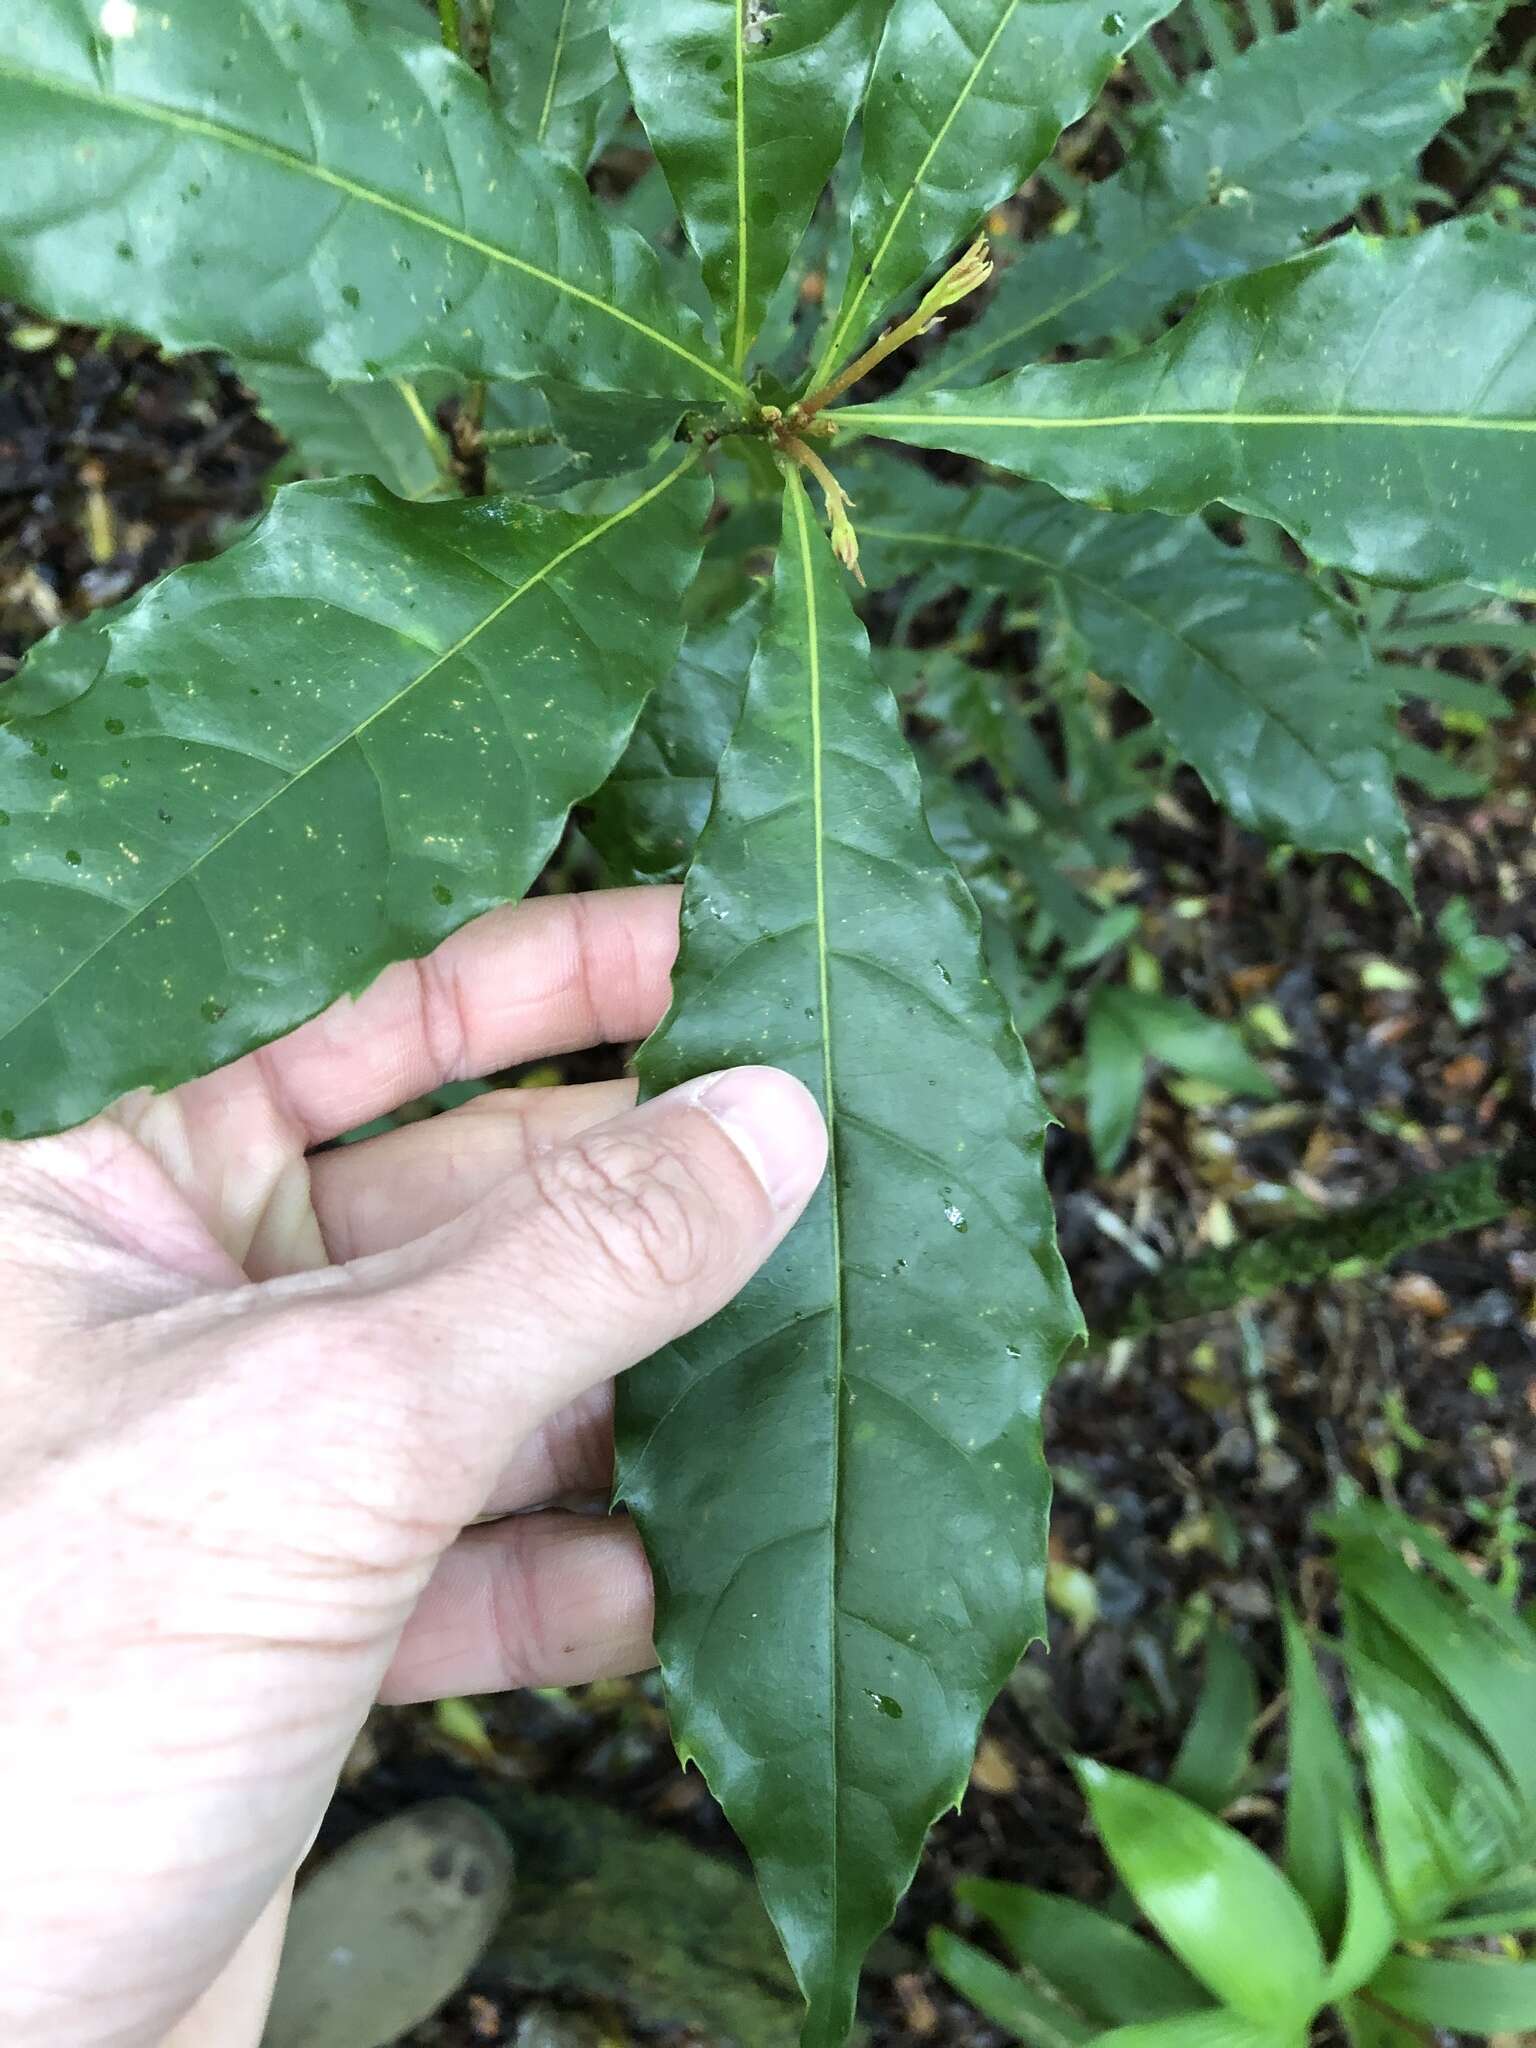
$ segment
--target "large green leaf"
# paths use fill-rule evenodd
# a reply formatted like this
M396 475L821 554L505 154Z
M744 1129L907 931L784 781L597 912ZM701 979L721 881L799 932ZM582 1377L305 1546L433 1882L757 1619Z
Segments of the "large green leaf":
M679 642L678 604L696 563L706 494L682 464L615 513L591 519L493 501L410 507L363 481L290 486L250 539L212 562L176 573L124 608L45 642L12 688L0 737L0 1128L18 1135L72 1122L134 1085L174 1083L275 1036L400 957L423 951L467 918L527 889L558 837L570 805L599 785L624 747L646 691L668 670Z
M1393 1904L1367 1843L1363 1826L1356 1815L1348 1812L1338 1824L1342 1840L1347 1906L1339 1942L1328 1972L1329 2002L1336 2002L1356 1992L1377 1971L1398 1940L1400 1931Z
M609 31L610 0L493 0L490 25L489 63L492 94L517 138L584 170L608 133L622 118L626 97Z
M1354 1765L1303 1626L1289 1602L1282 1609L1285 1649L1288 1748L1285 1805L1284 1869L1328 1942L1336 1940L1344 1925L1348 1887L1345 1841L1361 1821Z
M1170 9L1174 0L1130 0L1108 13L1098 0L893 0L864 105L862 173L853 204L851 283L812 383L820 383L869 326L971 230L987 209L1014 191L1050 151L1062 129L1088 109L1122 52Z
M1029 493L992 484L963 496L907 467L881 464L855 483L866 572L873 582L950 563L955 580L1018 594L1056 584L1098 671L1131 691L1150 710L1168 741L1242 825L1313 852L1348 852L1406 891L1409 886L1407 827L1396 798L1390 756L1391 710L1365 679L1367 657L1356 629L1314 582L1287 570L1262 564L1220 542L1201 522L1111 516L1086 511L1042 490Z
M1522 1801L1536 1814L1536 1718L1531 1711L1536 1692L1536 1633L1492 1588L1469 1581L1464 1565L1440 1552L1458 1575L1448 1589L1406 1563L1401 1548L1404 1532L1391 1518L1358 1511L1335 1516L1327 1525L1337 1545L1341 1583L1346 1593L1372 1610L1379 1628L1397 1641L1399 1652L1426 1673L1421 1689L1431 1698L1438 1684L1444 1700L1467 1719L1501 1760Z
M1522 1963L1467 1958L1443 1959L1400 1955L1390 1958L1369 1986L1372 1999L1424 2027L1452 2029L1464 2035L1523 2035L1536 2029L1536 1959Z
M709 815L718 767L740 713L747 677L766 610L766 592L753 587L720 614L691 623L673 672L648 699L625 754L592 803L586 829L615 881L635 883L680 880Z
M1010 1969L942 1926L931 1929L927 1943L931 1960L942 1977L985 2016L1030 2048L1086 2048L1099 2037L1099 2028L1039 1984Z
M0 286L51 313L92 323L133 325L173 348L216 346L259 360L309 366L348 380L442 368L475 377L550 378L598 392L647 394L684 405L740 403L740 383L706 351L698 321L666 292L655 256L637 237L606 222L578 173L510 140L480 78L441 47L378 25L336 0L164 0L97 11L80 0L31 0L0 23L0 119L9 165L0 198Z
M1121 986L1105 986L1092 991L1085 1027L1085 1091L1090 1139L1099 1170L1113 1171L1134 1134L1148 1064L1160 1060L1182 1074L1234 1092L1272 1099L1276 1091L1273 1082L1246 1050L1235 1026L1208 1016L1187 1000ZM1199 1796L1190 1785L1175 1786L1192 1799Z
M1299 259L1211 288L1182 323L1156 345L1117 359L1030 368L963 393L934 392L836 412L840 423L950 450L1046 481L1067 495L1121 510L1194 511L1215 500L1278 520L1318 560L1376 580L1425 583L1465 579L1513 594L1536 586L1536 240L1474 218L1392 242L1351 234Z
M924 823L917 772L891 697L875 680L841 574L796 482L788 486L771 614L685 894L683 946L671 1015L641 1057L643 1084L651 1093L718 1066L761 1059L796 1072L823 1102L832 1142L828 1176L788 1243L721 1317L625 1379L619 1391L620 1495L634 1509L656 1571L660 1652L680 1753L699 1762L748 1849L810 2007L806 2048L835 2048L847 2034L859 1961L909 1880L928 1822L963 1795L981 1716L1041 1621L1047 1490L1038 1432L1043 1387L1078 1323L1055 1246L1040 1165L1045 1119L1022 1047L982 966L976 908Z
M1145 331L1174 297L1293 254L1299 237L1341 220L1377 185L1410 164L1459 106L1468 71L1497 14L1493 6L1446 6L1414 19L1386 20L1336 6L1300 19L1290 34L1260 39L1236 60L1195 75L1172 100L1158 106L1118 174L1089 189L1077 231L1030 242L1000 279L990 304L952 344L935 351L926 381L965 386L1069 343L1079 345L1111 333Z
M399 496L417 500L445 491L448 446L433 417L437 396L452 383L436 374L418 383L403 379L365 383L337 383L309 368L242 362L237 366L242 379L254 389L262 411L292 445L296 468L315 475L372 475Z
M1172 2017L1192 2012L1204 2002L1203 1988L1172 1957L1115 1919L1066 1896L1042 1892L1023 1885L978 1879L961 1879L956 1886L956 1897L983 1917L999 1933L1018 1962L1043 1978L1058 1994L1100 2025L1128 2024L1135 2020Z
M740 368L837 158L865 87L888 0L796 0L786 8L755 7L742 0L614 0L613 30L636 106L666 175L701 263L731 359Z
M1094 2048L1306 2048L1305 2028L1262 2025L1231 2011L1220 2009L1116 2028L1095 2037Z
M1375 1834L1388 1887L1403 1928L1416 1935L1505 1877L1528 1845L1529 1829L1516 1798L1492 1757L1423 1690L1355 1649L1365 1630L1365 1620L1352 1600L1346 1610L1351 1641L1347 1660L1359 1739L1367 1770Z
M1273 1864L1246 1837L1164 1787L1094 1763L1078 1765L1096 1826L1111 1857L1141 1909L1189 1969L1225 2004L1257 2026L1300 2031L1324 2001L1325 1964L1318 1936L1303 1903Z
M1229 1630L1216 1628L1207 1640L1205 1673L1199 1701L1167 1778L1170 1788L1213 1813L1220 1814L1236 1796L1249 1763L1254 1728L1258 1715L1258 1685L1251 1663ZM1273 1083L1247 1054L1233 1029L1182 1003L1176 1003L1174 1039L1187 1035L1201 1054L1213 1061L1225 1086L1230 1066L1233 1084L1240 1089L1258 1083L1263 1094L1273 1094ZM1147 1020L1149 1042L1157 1049L1161 1038L1155 1021ZM1194 1012L1189 1020L1180 1015L1187 1007ZM1198 1071L1183 1061L1184 1072Z

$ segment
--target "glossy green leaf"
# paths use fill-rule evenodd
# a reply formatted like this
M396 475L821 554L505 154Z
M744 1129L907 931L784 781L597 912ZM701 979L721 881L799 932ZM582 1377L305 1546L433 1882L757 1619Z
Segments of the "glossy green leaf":
M740 404L738 380L710 358L697 321L666 292L655 255L636 237L607 223L578 173L510 140L481 80L462 62L428 41L382 28L334 0L169 0L112 10L108 29L80 0L30 0L0 24L0 131L7 135L8 173L0 198L0 287L59 317L137 327L171 348L223 347L238 356L316 368L335 378L360 379L440 368L475 377L548 378L600 392L633 392L683 406Z
M367 15L396 28L436 42L441 41L440 20L432 0L357 0Z
M584 170L623 115L627 98L609 31L610 0L493 0L490 19L489 66L492 95L517 139Z
M964 1878L955 1885L956 1897L990 1923L1016 1958L1093 2021L1105 2026L1188 2014L1203 2004L1202 1986L1171 1957L1120 1922L1069 1897L1039 1891L1023 1885Z
M585 828L616 882L676 881L682 877L708 817L719 764L738 719L766 608L766 591L753 589L717 616L690 624L673 672L648 699L624 756L592 803Z
M1249 2021L1233 2011L1217 2010L1122 2027L1097 2035L1093 2048L1305 2048L1306 2029L1269 2026Z
M1241 1834L1166 1788L1086 1761L1078 1766L1095 1824L1116 1867L1141 1909L1184 1963L1231 2009L1258 2026L1299 2030L1324 2001L1325 1964L1317 1933L1303 1903L1272 1863Z
M1230 1633L1222 1628L1211 1635L1207 1642L1205 1675L1197 1708L1169 1774L1169 1787L1212 1813L1219 1813L1234 1799L1249 1763L1252 1732L1258 1713L1258 1690L1252 1666ZM1223 1040L1216 1043L1225 1054L1238 1056L1250 1073L1264 1074L1249 1058L1230 1027L1223 1027ZM1213 1022L1196 1012L1202 1028ZM1263 1076L1265 1093L1272 1089L1267 1076Z
M1432 1924L1426 1932L1433 1939L1459 1939L1472 1936L1536 1931L1536 1866L1530 1866L1527 1880L1493 1888L1468 1901L1467 1907L1445 1920Z
M956 387L1009 370L1065 344L1081 345L1112 333L1147 331L1173 298L1291 255L1300 237L1345 218L1371 189L1412 163L1461 103L1468 71L1498 12L1479 4L1444 6L1416 18L1390 20L1335 6L1301 18L1291 33L1258 39L1237 59L1198 73L1150 116L1121 171L1088 190L1077 230L1028 243L1003 275L981 316L934 355L925 381Z
M986 2017L1031 2048L1084 2048L1099 2037L1099 2028L1046 1991L943 1927L932 1928L927 1942L931 1960L942 1977Z
M315 370L242 361L238 372L255 393L262 412L292 445L294 465L304 473L321 476L372 475L398 496L418 501L451 488L446 477L449 447L434 418L436 399L453 382L436 373L415 383L405 379L360 383L336 383Z
M1365 1760L1375 1832L1387 1881L1401 1923L1416 1933L1505 1874L1521 1839L1518 1808L1492 1760L1420 1690L1355 1651L1347 1659L1359 1741Z
M1327 1987L1329 2000L1335 2002L1352 1994L1373 1977L1396 1943L1400 1932L1395 1909L1369 1849L1361 1822L1351 1814L1339 1824L1347 1904L1340 1942L1329 1967Z
M1084 1086L1088 1130L1095 1163L1100 1172L1113 1172L1134 1136L1145 1084L1146 1061L1138 1035L1112 1005L1094 1001L1089 1008L1084 1027Z
M1426 2048L1420 2031L1406 2022L1394 2020L1387 2012L1362 1998L1356 1997L1346 2001L1338 2010L1350 2048Z
M1171 8L1172 0L1132 0L1108 13L1098 0L893 0L864 105L862 174L853 203L851 284L829 336L814 383L822 382L875 322L978 224L989 208L1016 190L1049 152L1063 128L1088 109L1123 51Z
M739 370L834 166L865 87L888 0L798 0L779 8L740 0L614 0L613 31L634 100L701 262L729 357Z
M1337 1547L1341 1584L1348 1595L1369 1605L1382 1629L1399 1640L1402 1650L1427 1671L1498 1756L1523 1800L1536 1812L1536 1631L1527 1627L1509 1604L1485 1586L1469 1590L1464 1566L1454 1592L1407 1564L1401 1552L1402 1535L1390 1521L1343 1515L1328 1525Z
M64 630L38 649L9 693L0 739L0 1128L19 1135L73 1122L134 1085L168 1085L262 1043L533 882L574 803L599 785L623 750L646 692L671 667L707 497L682 465L602 519L523 509L502 500L409 507L362 480L290 486L252 537L212 562L177 572L119 611Z
M1361 1818L1354 1765L1301 1622L1288 1602L1282 1608L1286 1664L1288 1763L1286 1786L1284 1869L1330 1944L1343 1929L1348 1887L1344 1848L1346 1829Z
M1451 2029L1466 2035L1517 2034L1536 2029L1536 1960L1517 1963L1504 1960L1443 1959L1400 1955L1391 1958L1371 1983L1371 1997L1420 2026Z
M1201 522L1094 514L1049 493L987 484L964 496L907 466L885 461L852 478L866 575L876 584L921 566L952 564L955 579L1022 597L1055 584L1099 673L1129 689L1152 713L1164 737L1243 826L1312 852L1347 852L1406 892L1411 888L1407 827L1396 796L1390 756L1391 709L1364 679L1365 651L1354 625L1311 580L1265 565L1219 541Z
M1392 242L1351 234L1291 262L1210 288L1164 340L1122 358L1026 369L965 392L931 392L837 412L843 425L955 451L1047 482L1065 494L1120 510L1194 511L1214 501L1277 520L1317 560L1374 579L1418 584L1464 579L1514 594L1536 588L1536 240L1473 218Z
M618 1393L619 1495L634 1509L656 1573L659 1649L679 1751L699 1763L747 1848L809 2005L806 2048L838 2048L850 2025L858 1964L909 1880L928 1822L964 1794L981 1716L1041 1622L1047 1491L1038 1430L1043 1387L1079 1323L1055 1249L1040 1160L1046 1121L1023 1050L981 962L977 911L924 822L916 767L803 489L789 484L769 622L685 892L683 944L670 1016L640 1058L647 1092L741 1060L767 1061L798 1074L823 1102L832 1141L828 1175L788 1243L714 1322L626 1377Z
M1085 1087L1090 1138L1100 1170L1113 1171L1133 1135L1147 1064L1158 1060L1181 1074L1231 1091L1271 1099L1277 1090L1265 1071L1248 1053L1236 1028L1206 1015L1188 1000L1108 985L1093 991L1085 1026Z

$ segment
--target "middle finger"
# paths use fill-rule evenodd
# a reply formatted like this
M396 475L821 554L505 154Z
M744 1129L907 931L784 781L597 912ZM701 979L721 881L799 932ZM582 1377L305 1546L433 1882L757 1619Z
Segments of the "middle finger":
M629 1078L553 1089L500 1089L476 1098L447 1113L361 1142L314 1155L309 1161L312 1201L329 1257L336 1264L395 1249L454 1219L497 1186L524 1171L533 1153L567 1140L624 1112L636 1101L637 1083Z

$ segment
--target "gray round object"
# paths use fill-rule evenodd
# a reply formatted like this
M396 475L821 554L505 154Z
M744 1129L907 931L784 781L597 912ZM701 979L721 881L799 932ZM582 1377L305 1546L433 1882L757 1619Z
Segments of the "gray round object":
M463 1983L486 1947L506 1905L513 1861L504 1834L486 1814L467 1802L449 1799L422 1805L362 1833L327 1862L299 1890L293 1908L262 2048L384 2048L431 2014Z

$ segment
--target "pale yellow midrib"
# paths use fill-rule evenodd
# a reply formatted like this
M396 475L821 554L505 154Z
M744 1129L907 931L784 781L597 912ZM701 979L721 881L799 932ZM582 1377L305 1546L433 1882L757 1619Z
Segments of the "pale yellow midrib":
M1536 433L1536 419L1478 418L1473 416L1394 413L1258 413L1212 411L1156 412L1079 416L982 415L945 412L905 413L874 407L852 407L832 416L869 426L944 427L1070 431L1154 426L1223 425L1250 427L1300 427L1349 426L1409 429Z
M838 1164L838 1139L832 1051L828 921L826 899L823 734L819 623L805 489L796 477L789 484L795 509L799 558L806 595L812 769L813 863L824 1101L828 1145L826 1173L831 1227L834 1290L835 1396L832 1445L833 1492L831 1522L833 1557L828 1634L831 1661L832 1827L832 1946L836 1953L839 1891L839 1815L838 1800L841 1698L838 1671L837 1546L840 1515L845 1314Z
M189 114L0 62L0 76L87 105L101 107L261 158L327 186L362 205L372 206L417 228L469 249L486 260L515 270L632 330L649 342L682 359L742 400L749 396L745 385L737 378L627 311L539 266L344 175L244 131Z
M518 601L576 555L603 539L613 528L653 502L696 463L692 454L649 490L550 559L385 702L269 794L259 805L235 822L191 863L122 919L56 983L46 990L30 1009L0 1030L0 1044L27 1025L36 1014L58 999L66 988L127 930L159 905L171 891L196 876L230 841L251 827L272 804L289 795L302 781L342 749L358 740L370 727L460 654L484 631L497 622Z
M745 359L748 344L747 323L749 240L747 197L745 63L746 0L737 0L735 11L735 36L734 65L736 104L735 160L736 185L737 247L733 360L739 372Z
M563 0L552 55L550 73L536 134L536 140L542 145L546 137L552 113L556 89L564 54L572 0Z

